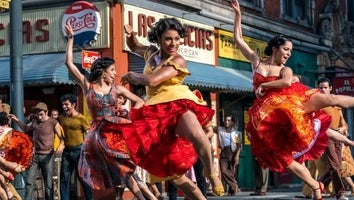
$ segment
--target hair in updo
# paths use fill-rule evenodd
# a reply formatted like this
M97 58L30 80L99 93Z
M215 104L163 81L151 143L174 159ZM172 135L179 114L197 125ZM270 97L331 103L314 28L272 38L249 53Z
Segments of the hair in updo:
M181 38L183 38L187 35L186 32L185 28L182 25L176 18L162 18L152 27L148 34L148 38L149 42L154 43L158 43L161 36L166 30L171 30L169 29L176 30Z
M89 82L93 82L97 80L102 74L104 70L105 70L110 66L116 62L111 58L107 57L97 58L92 64L92 66L90 72L90 73L87 78L88 78Z
M269 41L265 49L264 50L265 55L270 56L271 56L273 52L272 47L278 48L282 45L284 45L286 41L292 42L290 38L288 38L283 35L280 35L276 36Z

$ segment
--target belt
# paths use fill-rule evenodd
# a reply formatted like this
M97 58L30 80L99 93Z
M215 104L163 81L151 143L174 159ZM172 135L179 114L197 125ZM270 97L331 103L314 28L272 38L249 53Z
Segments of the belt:
M71 150L80 150L82 145L81 143L80 145L72 146L65 146L64 150L70 151Z

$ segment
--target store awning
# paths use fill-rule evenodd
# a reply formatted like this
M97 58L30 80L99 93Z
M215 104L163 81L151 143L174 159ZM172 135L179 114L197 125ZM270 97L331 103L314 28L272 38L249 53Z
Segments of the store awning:
M68 71L65 65L65 53L56 53L54 54L49 54L27 55L23 55L23 79L24 85L45 85L68 84L75 84L75 82ZM6 86L10 85L10 57L0 57L0 87Z
M196 88L200 88L213 91L234 92L232 91L241 92L253 92L252 79L252 72L222 67L215 67L211 65L189 61L187 61L187 67L191 74L191 75L186 77L185 84ZM142 57L130 52L128 55L129 71L141 73L143 72L144 64L145 63Z
M188 61L187 63L188 69L191 73L191 75L186 77L185 82L188 85L196 87L208 88L212 90L232 91L247 92L253 92L252 79L252 72L222 67L216 67L209 65L193 62Z

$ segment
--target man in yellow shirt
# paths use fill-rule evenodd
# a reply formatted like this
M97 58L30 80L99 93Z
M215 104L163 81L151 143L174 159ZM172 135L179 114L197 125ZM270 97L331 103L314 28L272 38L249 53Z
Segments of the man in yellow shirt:
M75 168L77 173L81 150L81 146L83 143L86 131L88 130L90 126L88 120L80 113L75 109L77 105L77 96L70 94L65 95L60 98L62 106L64 113L59 116L59 121L64 130L65 138L64 137L65 148L62 155L62 161L60 181L60 192L62 200L70 200L70 182L72 173ZM86 200L93 200L93 195L92 190L78 175L78 178L82 185Z

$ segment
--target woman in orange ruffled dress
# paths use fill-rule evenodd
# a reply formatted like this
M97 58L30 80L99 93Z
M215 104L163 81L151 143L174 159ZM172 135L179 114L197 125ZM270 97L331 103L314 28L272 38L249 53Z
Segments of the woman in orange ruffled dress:
M22 199L9 181L13 181L16 174L20 173L29 168L32 159L33 151L33 144L31 138L27 134L15 131L9 125L9 118L7 112L0 112L0 176L0 199Z
M321 94L316 90L310 90L305 86L300 83L293 83L293 74L292 69L284 65L291 55L293 46L290 39L282 35L277 36L270 40L264 52L268 57L262 60L257 53L250 48L242 38L240 5L237 0L233 0L231 6L235 12L234 29L234 36L235 42L242 53L251 63L254 76L253 83L257 98L249 110L250 119L246 130L251 133L252 152L263 167L268 167L272 170L278 172L287 170L298 177L313 189L315 199L321 199L321 192L323 185L312 178L306 167L294 159L294 153L301 152L305 150L304 154L297 155L299 160L306 160L301 158L306 156L306 159L315 159L321 155L325 149L328 139L326 133L330 120L329 116L318 110L328 106L339 106L344 108L354 106L354 98L347 96L325 94ZM316 127L320 122L320 128ZM311 149L307 148L311 145ZM318 133L314 130L317 129Z

